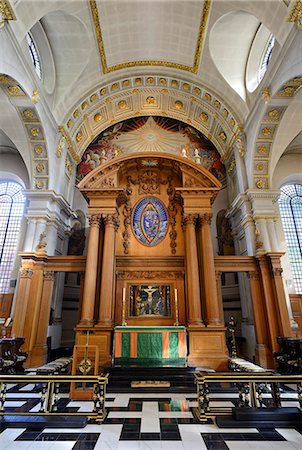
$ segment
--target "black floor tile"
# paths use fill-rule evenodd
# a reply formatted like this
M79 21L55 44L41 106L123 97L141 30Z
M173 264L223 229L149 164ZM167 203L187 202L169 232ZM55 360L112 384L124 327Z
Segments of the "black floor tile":
M140 440L160 440L161 438L161 434L159 433L140 433Z

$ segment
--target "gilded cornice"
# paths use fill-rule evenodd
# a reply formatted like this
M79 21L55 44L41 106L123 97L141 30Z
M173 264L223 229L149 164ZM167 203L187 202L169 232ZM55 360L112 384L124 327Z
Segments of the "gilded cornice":
M192 66L185 65L169 61L153 60L146 60L132 61L110 66L108 66L102 33L100 18L101 14L97 6L97 0L89 0L94 26L103 72L105 74L119 70L132 67L151 66L159 66L178 69L190 72L196 74L198 71L206 28L211 4L211 0L204 0L203 8L201 13L201 17L193 62Z

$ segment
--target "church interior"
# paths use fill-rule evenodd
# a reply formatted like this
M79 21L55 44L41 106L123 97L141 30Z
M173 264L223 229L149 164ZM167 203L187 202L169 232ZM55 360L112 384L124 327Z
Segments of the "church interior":
M0 0L0 449L125 450L169 449L172 440L176 450L219 449L302 449L302 85L302 1L293 0Z

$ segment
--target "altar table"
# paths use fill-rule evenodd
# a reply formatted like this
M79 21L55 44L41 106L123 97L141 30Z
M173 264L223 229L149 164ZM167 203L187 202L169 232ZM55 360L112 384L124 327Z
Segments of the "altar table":
M120 326L115 328L114 339L114 354L113 361L114 365L121 365L123 366L136 365L148 367L153 366L182 366L186 365L187 346L186 343L186 328L182 326L172 326L168 327L162 326Z

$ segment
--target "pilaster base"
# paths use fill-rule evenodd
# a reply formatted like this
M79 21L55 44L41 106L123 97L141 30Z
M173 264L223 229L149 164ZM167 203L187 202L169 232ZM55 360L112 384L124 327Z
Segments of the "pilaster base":
M272 353L269 349L265 344L257 344L256 347L255 351L255 355L256 363L262 367L265 368L270 369L274 369L275 365L275 362Z
M227 370L228 364L228 354L226 345L225 328L204 327L206 328L195 329L197 328L192 329L188 328L189 340L189 348L188 365L194 367L209 367L218 371L223 371Z
M47 360L47 347L46 345L43 345L39 346L35 346L29 353L28 351L28 356L24 365L25 368L32 367L37 367L41 366L45 364Z

